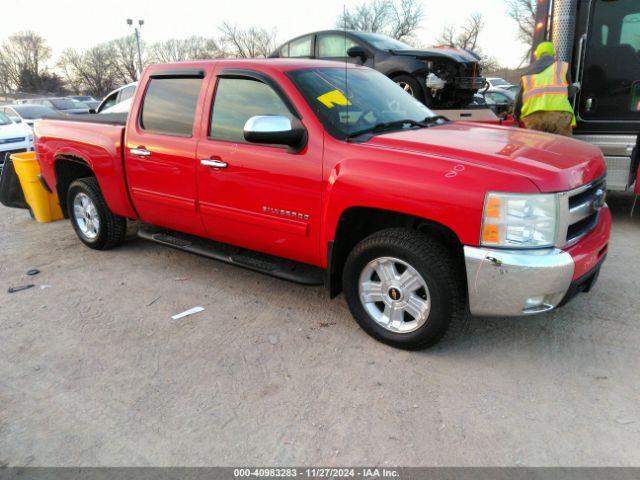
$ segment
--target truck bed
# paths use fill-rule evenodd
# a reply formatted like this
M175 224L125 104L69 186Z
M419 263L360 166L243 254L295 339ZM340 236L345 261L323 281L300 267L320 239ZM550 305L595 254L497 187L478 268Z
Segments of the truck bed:
M88 123L125 126L128 114L129 113L121 113L97 114L70 115L51 117L42 117L46 120L55 120Z
M77 115L38 120L34 126L34 133L37 139L37 154L42 176L51 189L57 189L56 180L56 165L62 162L84 163L95 173L106 201L115 214L130 218L136 217L129 199L123 157L123 149L124 133L127 114L99 114Z

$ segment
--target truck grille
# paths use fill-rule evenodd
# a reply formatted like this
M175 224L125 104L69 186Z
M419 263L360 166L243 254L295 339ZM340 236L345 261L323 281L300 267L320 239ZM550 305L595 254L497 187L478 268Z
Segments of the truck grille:
M564 237L564 243L569 244L574 242L591 231L596 225L598 221L599 212L604 204L606 195L606 180L603 176L603 178L567 193L565 197L564 213L566 229L566 234Z

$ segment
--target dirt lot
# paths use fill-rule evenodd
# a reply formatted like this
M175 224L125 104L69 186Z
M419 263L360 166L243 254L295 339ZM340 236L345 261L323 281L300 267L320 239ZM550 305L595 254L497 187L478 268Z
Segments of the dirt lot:
M322 288L306 288L136 239L110 252L95 252L80 244L67 221L38 226L21 210L0 209L0 465L64 466L167 465L568 465L640 465L640 270L640 211L630 220L630 196L609 198L616 218L610 254L594 293L582 295L559 312L528 319L473 319L456 327L436 349L417 353L398 351L375 342L358 329L341 297L331 302ZM194 306L204 306L204 312L175 322L170 316ZM33 282L36 288L8 295L7 287ZM35 278L24 275L32 267L42 270Z

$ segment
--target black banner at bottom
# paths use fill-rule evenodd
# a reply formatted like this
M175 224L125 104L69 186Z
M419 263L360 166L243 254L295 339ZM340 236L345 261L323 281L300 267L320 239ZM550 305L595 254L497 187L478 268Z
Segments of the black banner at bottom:
M352 467L220 467L186 468L149 468L145 467L79 468L14 467L0 468L0 480L205 480L276 479L372 479L415 480L533 480L640 480L640 468L527 468L493 467L471 468L441 467L436 468Z

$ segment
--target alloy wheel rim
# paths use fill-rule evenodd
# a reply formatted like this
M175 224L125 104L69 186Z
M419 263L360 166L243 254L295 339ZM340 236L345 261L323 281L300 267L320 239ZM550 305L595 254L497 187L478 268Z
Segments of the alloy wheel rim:
M406 82L396 82L398 86L399 86L406 92L413 96L414 96L414 93L412 88L410 84Z
M381 257L373 260L366 265L362 271L359 280L359 298L365 310L376 323L387 330L396 333L410 333L420 328L427 322L431 309L431 298L427 284L419 272L405 261L392 257Z
M95 205L89 196L84 193L79 193L74 199L73 205L74 217L78 227L83 236L90 240L94 240L98 236L100 225L100 219Z

